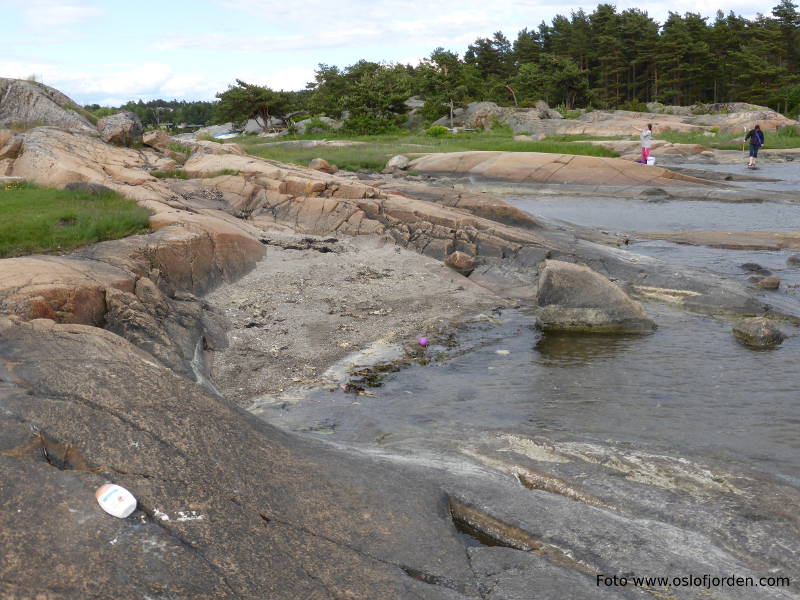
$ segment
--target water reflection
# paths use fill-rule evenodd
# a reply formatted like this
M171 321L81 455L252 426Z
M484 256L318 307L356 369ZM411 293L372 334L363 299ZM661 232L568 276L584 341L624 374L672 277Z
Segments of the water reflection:
M534 347L540 358L539 363L543 365L568 367L573 366L581 366L594 359L610 359L622 352L630 352L641 340L641 336L635 335L593 335L547 332L538 341Z

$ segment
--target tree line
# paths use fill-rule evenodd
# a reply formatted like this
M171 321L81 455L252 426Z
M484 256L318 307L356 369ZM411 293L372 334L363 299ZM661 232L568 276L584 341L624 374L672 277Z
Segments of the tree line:
M254 117L266 123L271 117L302 113L336 116L347 113L347 126L351 131L378 133L399 127L408 111L405 101L411 96L418 96L425 102L419 113L429 122L471 101L488 100L504 105L530 106L541 99L566 111L579 107L644 109L643 102L683 105L740 101L769 106L790 115L800 110L800 14L792 0L781 0L768 15L758 14L753 20L719 10L713 20L695 13L671 13L662 25L637 8L618 12L612 4L600 4L590 15L581 10L518 32L513 41L500 32L474 41L462 55L439 47L417 66L362 60L344 68L320 63L306 90L295 92L276 91L240 81L217 95L218 103L188 103L179 109L189 111L189 105L199 105L189 121L239 122ZM159 105L138 102L133 108L149 124L154 120ZM154 101L173 108L174 103Z

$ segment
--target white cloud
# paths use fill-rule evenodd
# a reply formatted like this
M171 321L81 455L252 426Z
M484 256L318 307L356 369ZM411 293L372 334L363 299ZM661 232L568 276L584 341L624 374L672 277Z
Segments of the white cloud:
M21 6L25 22L32 28L47 28L68 26L83 22L103 14L102 9L77 0L68 1L48 0L30 0L24 3L18 2Z

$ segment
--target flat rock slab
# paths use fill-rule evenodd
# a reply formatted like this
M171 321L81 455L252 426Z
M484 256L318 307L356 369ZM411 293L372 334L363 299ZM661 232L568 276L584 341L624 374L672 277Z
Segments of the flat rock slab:
M554 184L607 185L632 185L677 186L689 184L698 185L713 185L713 183L697 178L681 175L657 166L649 166L633 163L627 160L612 158L541 153L485 151L470 151L453 153L431 154L412 161L409 168L422 173L447 173L518 182L534 182Z
M769 250L800 249L800 232L760 232L756 231L742 232L696 231L677 231L671 232L642 233L637 236L646 239L656 239L669 241L680 244L742 250Z

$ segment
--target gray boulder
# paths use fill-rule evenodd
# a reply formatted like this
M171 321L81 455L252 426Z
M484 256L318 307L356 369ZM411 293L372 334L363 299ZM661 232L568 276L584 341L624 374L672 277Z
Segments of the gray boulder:
M83 109L69 97L50 87L34 81L0 78L0 127L16 124L39 125L48 125L68 129L78 129L84 131L94 131L94 126L84 114Z
M469 276L475 268L475 257L460 251L456 251L447 256L444 262L448 266L459 273L465 276Z
M780 284L780 278L775 275L771 275L765 277L757 282L758 287L763 289L767 289L774 290L779 288Z
M735 325L732 331L736 338L745 345L760 348L772 347L781 344L786 337L781 330L774 326L770 320L763 317L745 319Z
M97 126L101 138L105 142L120 146L131 146L142 143L143 135L143 127L141 122L135 114L129 111L122 111L99 120Z
M402 155L396 155L387 162L386 167L388 169L396 169L403 170L407 168L410 164L410 160L406 156Z
M331 130L338 130L344 125L343 121L339 121L325 116L322 116L311 119L307 119L297 122L295 126L297 133L301 135L312 133L324 133Z
M646 314L640 304L632 299L621 289L605 277L585 266L554 260L545 260L540 272L535 303L540 307L539 313L540 325L544 330L610 333L645 333L655 330L655 323Z
M790 266L800 266L800 254L794 254L789 256L786 260L786 264Z
M336 173L338 170L337 166L331 164L326 160L322 158L315 158L310 161L308 166L312 169L330 174Z

